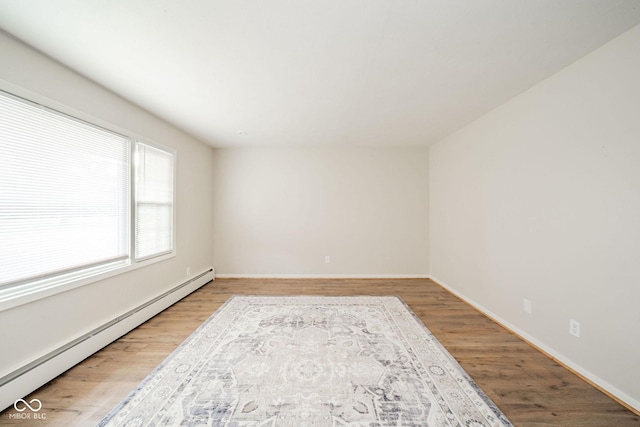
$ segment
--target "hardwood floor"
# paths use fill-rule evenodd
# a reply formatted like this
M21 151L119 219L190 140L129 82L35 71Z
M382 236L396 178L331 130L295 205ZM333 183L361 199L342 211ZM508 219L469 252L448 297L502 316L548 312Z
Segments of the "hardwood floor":
M287 279L216 279L95 354L31 394L26 400L36 398L42 401L45 420L16 420L8 417L16 411L11 407L0 414L0 426L90 426L96 424L205 320L231 296L241 294L265 295L395 295L402 297L405 301L471 376L516 426L640 426L640 417L624 407L498 325L430 280L424 279Z

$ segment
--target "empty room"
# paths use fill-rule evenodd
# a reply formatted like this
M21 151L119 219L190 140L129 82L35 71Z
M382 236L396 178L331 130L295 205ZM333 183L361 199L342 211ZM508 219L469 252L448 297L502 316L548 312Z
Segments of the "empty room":
M15 426L560 426L640 426L640 3L636 0L305 0L301 1L141 0L0 0L0 425Z

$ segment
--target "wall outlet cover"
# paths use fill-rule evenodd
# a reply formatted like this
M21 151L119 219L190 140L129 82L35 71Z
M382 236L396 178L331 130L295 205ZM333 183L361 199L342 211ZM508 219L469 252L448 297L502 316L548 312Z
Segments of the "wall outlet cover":
M573 319L570 319L569 332L572 335L579 338L580 336L580 322L577 321Z

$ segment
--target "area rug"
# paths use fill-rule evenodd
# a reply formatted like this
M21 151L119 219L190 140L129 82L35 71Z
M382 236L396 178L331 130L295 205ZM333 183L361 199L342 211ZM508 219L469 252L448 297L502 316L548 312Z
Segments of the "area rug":
M403 301L396 297L236 297L230 299L206 321L114 410L101 421L100 426L145 426L170 425L193 426L285 426L290 427L321 426L460 426L471 427L512 425L505 416L468 375Z

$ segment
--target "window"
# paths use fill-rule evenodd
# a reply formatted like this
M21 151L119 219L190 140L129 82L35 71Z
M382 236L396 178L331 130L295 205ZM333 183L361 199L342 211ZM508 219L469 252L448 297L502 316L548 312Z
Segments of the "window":
M173 177L173 155L167 152L143 143L137 143L135 155L136 167L136 183L135 206L136 213L135 230L135 256L137 260L159 255L170 252L173 248L173 196L174 192Z
M174 245L174 154L147 143L135 142L129 137L93 125L0 91L0 266L0 302L7 296L7 289L26 293L57 286L134 265L139 262L172 253ZM133 150L138 161L131 165Z

